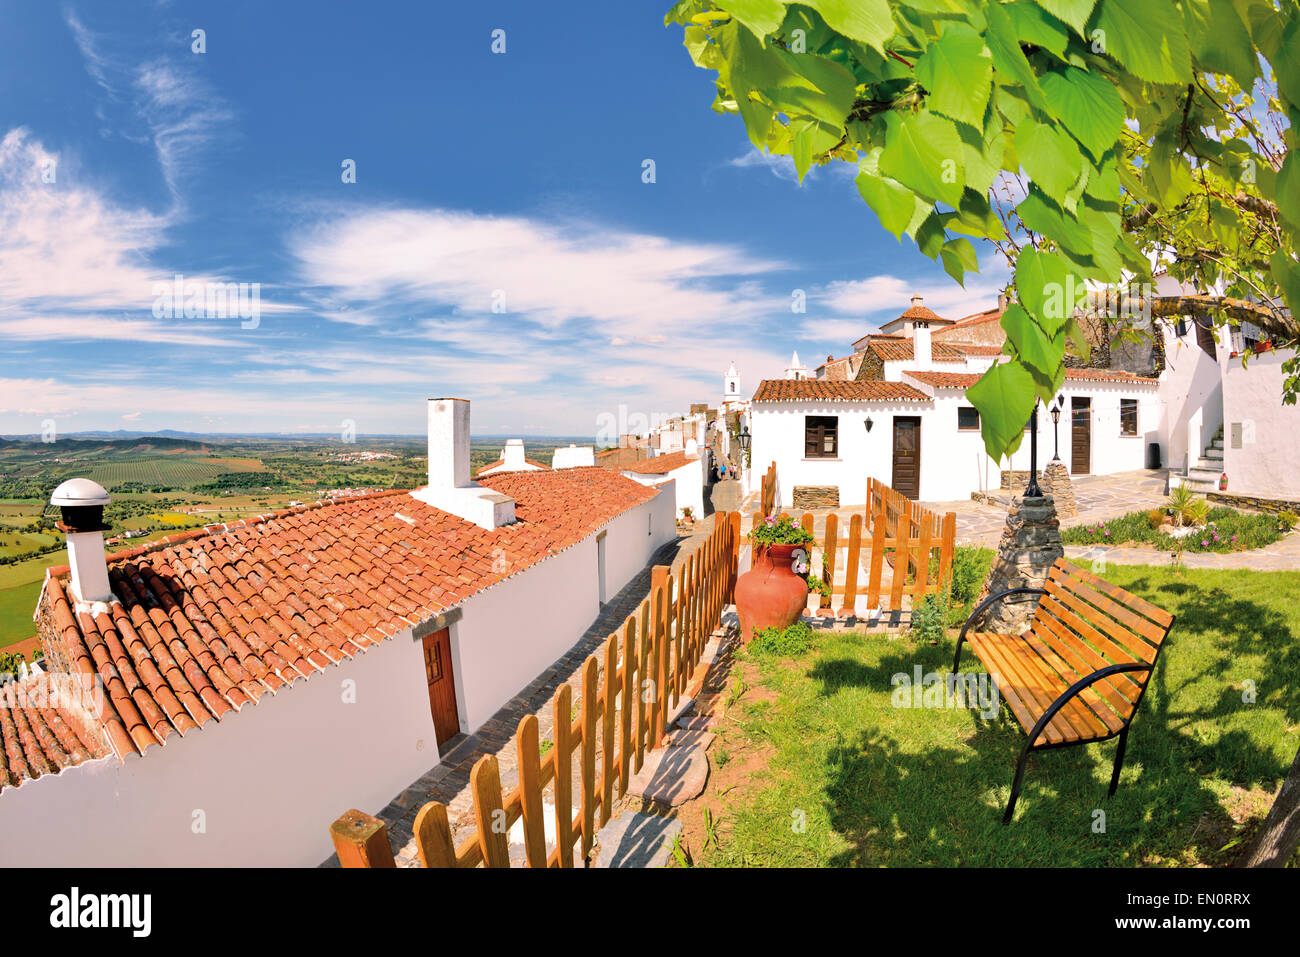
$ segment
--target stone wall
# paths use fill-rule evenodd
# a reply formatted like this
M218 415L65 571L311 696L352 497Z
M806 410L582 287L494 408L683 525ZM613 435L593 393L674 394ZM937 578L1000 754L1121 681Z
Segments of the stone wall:
M834 508L839 506L839 486L795 486L792 491L792 509Z
M1209 501L1224 505L1255 509L1264 512L1276 514L1285 510L1300 514L1300 501L1265 498L1215 491L1206 492L1206 497Z
M1055 504L1053 497L1025 498L1018 495L1013 497L1000 544L979 600L1007 589L1021 587L1041 588L1054 562L1064 556ZM994 604L971 627L976 630L1018 634L1027 628L1037 607L1037 595L1013 595Z
M1040 490L1054 499L1059 517L1072 518L1079 515L1068 470L1063 461L1055 459L1049 461L1044 469L1040 470L1039 481ZM1001 470L1001 488L1009 490L1018 495L1022 493L1028 484L1028 470Z

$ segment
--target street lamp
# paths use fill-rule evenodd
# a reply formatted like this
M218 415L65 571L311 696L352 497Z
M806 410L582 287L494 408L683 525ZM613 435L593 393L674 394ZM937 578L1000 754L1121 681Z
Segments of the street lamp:
M738 435L738 439L742 451L748 451L750 445L751 437L747 424Z
M868 433L872 430L874 423L871 417L869 415L864 421L865 428Z
M1059 422L1063 406L1064 396L1062 395L1058 397L1057 404L1051 407L1051 415L1054 427L1054 452L1053 461L1059 461Z
M1030 420L1031 444L1031 459L1030 478L1024 496L1033 498L1042 497L1042 493L1039 487L1037 479L1037 422L1038 400L1036 397Z

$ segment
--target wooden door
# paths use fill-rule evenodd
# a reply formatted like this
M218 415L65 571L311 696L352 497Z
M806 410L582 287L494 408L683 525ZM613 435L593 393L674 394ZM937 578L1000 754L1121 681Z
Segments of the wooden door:
M1090 397L1071 397L1071 474L1090 474L1091 420Z
M423 637L423 653L430 704L438 745L440 746L460 731L456 699L455 684L451 660L449 630L445 628Z
M893 457L891 486L902 495L914 500L919 498L920 456L920 437L921 419L916 417L895 416L893 420Z

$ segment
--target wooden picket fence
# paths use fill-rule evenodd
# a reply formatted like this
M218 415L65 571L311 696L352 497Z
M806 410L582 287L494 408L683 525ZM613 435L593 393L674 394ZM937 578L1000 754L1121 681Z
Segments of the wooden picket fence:
M837 514L828 514L822 536L814 541L809 566L816 572L815 560L819 551L822 557L820 578L831 587L832 597L823 599L821 613L845 617L853 615L858 595L866 594L866 608L892 612L903 610L904 595L915 602L918 596L939 591L950 576L955 545L956 517L954 511L941 515L923 507L873 477L868 480L867 506L863 513L853 514L842 536ZM800 519L801 526L815 535L814 516L806 512ZM890 581L884 584L886 566L891 566ZM840 564L840 551L846 551L844 564Z
M761 482L760 507L760 513L763 518L774 514L777 504L777 470L776 463L771 463L768 468Z
M522 817L527 867L573 867L576 843L584 860L593 846L596 831L609 820L615 801L626 793L631 775L642 768L646 753L662 743L668 728L668 718L683 697L697 693L708 667L700 658L734 592L740 537L740 513L717 514L713 530L682 565L678 577L666 566L654 567L650 595L583 665L579 709L574 717L572 688L567 682L558 688L553 700L554 745L541 756L537 716L529 714L519 722L515 739L519 782L508 794L503 794L497 758L489 754L476 761L470 776L476 828L459 846L454 846L446 805L436 802L425 803L416 816L414 830L420 862L427 867L509 867L508 830ZM331 835L342 867L394 867L395 863L385 824L371 816L352 809L331 825ZM556 846L548 853L546 849L543 800L548 791L555 814ZM598 681L603 657L605 682Z

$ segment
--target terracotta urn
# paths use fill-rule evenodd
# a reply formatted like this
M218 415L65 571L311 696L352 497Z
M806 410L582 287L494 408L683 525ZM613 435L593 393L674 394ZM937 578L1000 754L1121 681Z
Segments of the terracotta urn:
M748 642L755 631L772 627L783 629L797 621L806 608L808 597L808 588L805 580L793 572L794 552L807 546L789 544L773 544L765 547L755 546L752 568L738 578L735 586L734 595L741 631L741 641Z

